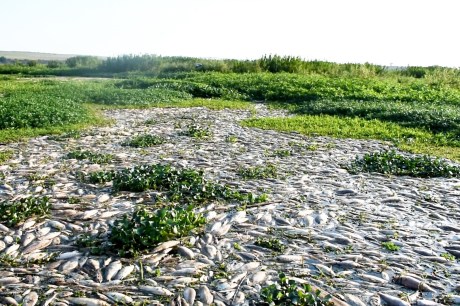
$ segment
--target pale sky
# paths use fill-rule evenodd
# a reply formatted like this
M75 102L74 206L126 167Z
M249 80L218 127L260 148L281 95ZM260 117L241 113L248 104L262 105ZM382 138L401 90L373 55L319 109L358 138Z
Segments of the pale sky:
M292 55L308 60L324 60L337 62L372 63L383 65L436 65L460 67L460 0L284 0L280 1L270 0L0 0L0 51L34 51L38 52L114 56L124 54L154 54L168 56L187 56L209 58L255 59L265 54Z

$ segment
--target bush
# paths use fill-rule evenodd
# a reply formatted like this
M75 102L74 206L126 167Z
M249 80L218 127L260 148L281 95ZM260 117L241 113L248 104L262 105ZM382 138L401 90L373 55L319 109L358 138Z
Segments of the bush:
M15 226L33 216L38 217L43 217L49 214L51 208L51 204L48 197L28 197L16 201L10 202L8 201L4 202L0 202L0 223L4 223L8 226Z

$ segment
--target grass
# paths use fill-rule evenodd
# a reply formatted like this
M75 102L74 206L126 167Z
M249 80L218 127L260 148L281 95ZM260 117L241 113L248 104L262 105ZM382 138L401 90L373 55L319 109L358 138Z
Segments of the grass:
M278 177L277 167L273 164L267 164L266 166L262 166L244 167L239 168L237 172L239 176L240 176L244 179L257 179L274 178Z
M82 150L76 150L69 152L66 156L66 158L71 159L83 160L87 160L93 163L100 164L106 164L112 162L114 158L114 156L110 154L105 154Z
M398 124L390 122L386 122L375 119L371 120L356 117L354 118L348 118L326 115L302 115L284 118L252 118L241 121L242 126L274 130L285 132L290 132L294 131L309 136L327 136L339 138L366 139L375 139L379 140L390 141L402 149L417 153L425 153L450 158L454 160L460 160L460 146L457 146L457 142L450 141L443 136L418 128L414 128L404 127Z

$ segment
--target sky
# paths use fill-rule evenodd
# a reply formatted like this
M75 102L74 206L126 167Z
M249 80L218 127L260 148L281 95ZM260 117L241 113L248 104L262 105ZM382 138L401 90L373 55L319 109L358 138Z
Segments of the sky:
M255 59L269 54L298 56L306 60L322 60L345 63L371 63L389 66L428 66L433 65L460 67L460 45L458 38L460 27L460 1L453 0L255 0L0 0L0 51L30 51L52 53L110 56L126 54L153 54L167 56L187 56L205 58Z

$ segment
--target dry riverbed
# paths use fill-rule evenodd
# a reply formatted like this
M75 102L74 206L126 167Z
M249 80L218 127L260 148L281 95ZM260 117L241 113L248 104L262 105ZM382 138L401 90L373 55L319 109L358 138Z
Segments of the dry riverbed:
M77 138L42 137L4 146L14 151L13 158L0 167L0 202L32 195L50 197L52 204L51 217L42 220L30 219L16 226L0 225L0 305L47 305L168 304L172 301L178 305L253 305L259 303L261 289L277 281L279 272L285 272L289 278L316 286L323 292L332 294L336 305L432 305L460 303L460 224L460 179L425 179L367 174L351 175L343 167L358 155L390 148L389 144L373 141L342 140L244 128L237 121L253 115L248 111L212 111L202 108L183 109L111 110L105 114L116 121L114 125L85 131ZM78 174L110 169L121 169L138 165L158 163L203 170L207 178L241 191L269 195L269 202L249 205L243 209L231 203L214 203L196 209L205 214L207 221L203 234L167 242L139 258L121 258L114 253L95 255L76 243L80 237L105 234L113 222L139 205L154 203L154 191L112 193L111 184L90 184L81 180ZM114 154L115 161L107 165L93 164L86 160L66 159L67 153L75 149ZM263 165L273 164L279 174L277 178L247 180L238 175L238 168ZM120 145L127 140L144 132L167 138L164 144L148 148L133 148ZM213 135L205 139L196 139L179 133L194 121L209 127ZM256 241L271 240L282 245L280 251L257 245ZM282 112L271 112L258 104L256 116L283 116Z

